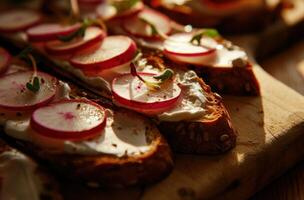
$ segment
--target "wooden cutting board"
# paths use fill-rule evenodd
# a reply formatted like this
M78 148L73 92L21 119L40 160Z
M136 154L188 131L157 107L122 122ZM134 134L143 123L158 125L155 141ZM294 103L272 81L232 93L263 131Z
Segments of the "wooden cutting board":
M304 97L273 78L258 66L254 66L254 71L261 85L261 97L240 97L224 96L224 102L232 118L232 121L238 133L237 147L224 155L218 156L204 156L176 155L175 161L176 163L174 170L168 177L161 182L151 186L143 188L134 188L127 190L104 191L100 190L91 190L74 185L70 185L64 189L67 199L81 199L85 196L87 200L92 199L140 199L144 200L167 199L246 199L289 168L304 157L304 150L303 146L304 136Z

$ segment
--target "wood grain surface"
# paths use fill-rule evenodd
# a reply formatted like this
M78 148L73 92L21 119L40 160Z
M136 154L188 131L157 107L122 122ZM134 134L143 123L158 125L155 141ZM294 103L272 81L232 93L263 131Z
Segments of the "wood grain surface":
M261 63L265 70L272 75L282 82L289 86L300 93L300 94L304 95L304 39L282 53L268 59ZM281 200L304 200L304 161L302 161L278 179L269 185L253 197L252 200L276 199Z

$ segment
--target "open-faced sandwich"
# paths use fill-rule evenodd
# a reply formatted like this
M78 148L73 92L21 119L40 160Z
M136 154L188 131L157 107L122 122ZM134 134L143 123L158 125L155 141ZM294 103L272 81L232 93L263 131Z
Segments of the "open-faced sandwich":
M235 145L236 135L232 127L229 116L219 95L214 93L195 72L189 69L190 65L181 65L166 58L163 51L147 49L141 45L136 45L137 38L120 35L111 35L114 31L107 33L104 25L99 17L100 11L89 19L82 19L66 24L56 18L52 19L45 16L46 21L26 29L21 29L13 34L2 33L2 37L6 39L17 46L22 47L31 44L39 55L43 56L43 62L52 63L51 70L65 76L100 95L109 98L118 106L136 111L154 119L162 133L164 134L175 151L188 153L209 154L221 153L230 149ZM105 12L110 8L115 8L114 15L107 16L107 28L113 29L122 27L113 25L123 19L137 20L139 15L146 11L154 14L155 11L145 9L141 1L134 4L101 4L97 10L101 10L100 6L104 6ZM251 94L255 94L251 88L245 90L247 84L239 86L241 94L244 90ZM154 26L148 20L144 19L148 31ZM14 17L10 17L6 20L14 20ZM247 70L247 63L243 70ZM252 82L255 87L257 82ZM158 35L152 35L158 39ZM249 66L248 71L252 73Z
M131 111L115 107L112 103L90 94L89 92L83 93L81 89L61 81L53 76L37 70L32 55L27 55L33 64L34 70L27 68L18 59L9 64L9 59L4 59L9 55L5 50L1 49L1 63L7 70L1 74L0 85L0 117L1 135L8 143L43 163L51 169L65 177L82 181L88 184L99 185L107 187L121 187L138 184L146 184L154 182L164 177L171 171L173 164L170 148L163 137L152 122L146 118Z

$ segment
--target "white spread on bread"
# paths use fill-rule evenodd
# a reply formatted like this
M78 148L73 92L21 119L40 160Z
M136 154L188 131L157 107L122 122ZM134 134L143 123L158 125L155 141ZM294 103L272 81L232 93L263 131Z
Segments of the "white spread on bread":
M18 112L0 110L0 126L4 126L5 133L14 138L35 143L45 148L49 148L73 154L93 155L100 154L109 154L121 157L127 155L127 156L138 155L150 150L151 146L147 140L147 131L150 127L150 124L141 117L137 115L126 112L113 112L107 109L107 124L105 129L99 136L86 140L75 142L77 141L64 141L53 139L43 137L33 131L30 127L30 112ZM70 90L68 85L60 81L59 88L56 95L56 100L64 98L68 98Z
M33 161L26 157L22 154L16 151L12 150L12 151L3 152L0 156L0 172L1 182L0 195L0 199L13 200L13 199L34 200L39 200L41 193L43 189L42 183L38 173L37 172L37 165Z
M146 152L150 150L151 146L147 140L147 130L150 126L144 119L138 116L130 113L118 112L112 111L107 109L107 124L105 129L101 135L94 138L94 139L77 142L65 142L65 151L72 153L76 152L79 154L97 154L101 153L108 154L112 154L120 157L126 155L139 155Z
M192 119L199 118L205 114L205 108L206 98L203 89L198 81L198 77L194 71L189 71L185 72L181 72L177 73L176 81L177 81L182 89L182 97L179 103L174 108L163 113L157 116L161 121L175 121L188 120Z
M182 89L182 97L180 102L173 108L157 116L160 120L165 121L174 121L189 120L201 117L205 112L205 108L206 98L203 90L198 80L199 79L196 73L190 70L186 71L174 68L176 76L175 80ZM144 72L153 73L157 73L160 71L151 65L147 64L145 59L143 59L138 62L138 69Z

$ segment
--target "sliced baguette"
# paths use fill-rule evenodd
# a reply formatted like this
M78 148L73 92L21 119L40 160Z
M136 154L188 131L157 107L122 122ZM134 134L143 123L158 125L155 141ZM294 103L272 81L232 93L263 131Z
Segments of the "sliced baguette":
M73 98L86 98L92 100L108 109L112 110L114 119L119 113L129 119L134 120L138 123L145 123L145 136L149 149L139 154L133 155L126 153L123 155L99 153L93 155L75 152L66 152L62 149L50 148L36 142L29 140L17 139L6 133L2 127L1 131L1 136L6 142L29 156L34 158L61 176L71 179L83 182L89 185L108 187L125 187L133 185L143 185L152 183L165 177L173 169L173 163L171 151L167 143L153 123L142 116L130 111L116 107L109 101L101 97L79 88L70 83L71 90L70 95Z

